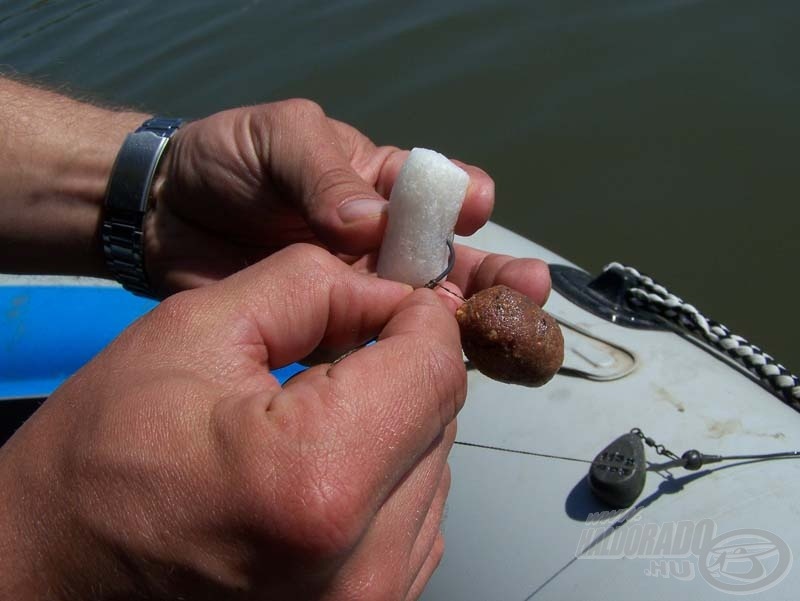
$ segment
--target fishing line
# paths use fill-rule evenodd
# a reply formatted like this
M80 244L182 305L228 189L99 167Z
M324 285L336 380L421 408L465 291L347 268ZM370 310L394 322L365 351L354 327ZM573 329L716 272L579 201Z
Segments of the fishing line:
M590 460L537 452L515 449L494 446L468 442L458 441L453 444L464 446L517 454L534 456L538 457L585 463L593 463Z

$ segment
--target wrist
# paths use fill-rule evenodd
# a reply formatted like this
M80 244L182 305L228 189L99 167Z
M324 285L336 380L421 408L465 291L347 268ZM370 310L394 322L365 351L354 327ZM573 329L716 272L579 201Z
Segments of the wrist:
M87 275L111 279L113 275L108 270L103 252L102 227L106 194L114 163L126 136L145 120L147 116L137 113L112 113L107 115L107 127L104 133L95 137L83 146L84 156L81 162L64 165L58 189L52 191L49 215L61 215L67 226L61 230L59 240L56 232L52 231L50 240L56 243L66 255L68 261L57 271L77 275ZM64 190L64 195L60 194L60 190Z
M126 134L136 128L147 116L138 113L113 111L78 102L51 92L0 79L0 121L4 134L0 140L0 271L107 276L98 235L105 189L116 154Z

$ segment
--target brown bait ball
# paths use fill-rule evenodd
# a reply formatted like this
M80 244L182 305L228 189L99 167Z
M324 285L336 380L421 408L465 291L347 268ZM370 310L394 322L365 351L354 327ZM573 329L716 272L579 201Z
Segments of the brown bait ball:
M541 386L551 379L563 363L564 343L561 331L555 319L543 310L528 297L506 286L499 285L478 292L456 310L456 317L460 327L462 344L466 357L484 374L499 381L529 386Z

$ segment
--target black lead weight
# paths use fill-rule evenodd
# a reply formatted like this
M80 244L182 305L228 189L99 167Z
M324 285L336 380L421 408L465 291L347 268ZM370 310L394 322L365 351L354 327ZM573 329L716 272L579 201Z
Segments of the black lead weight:
M641 494L645 483L647 466L645 460L644 448L641 438L635 434L629 433L619 437L600 452L591 463L589 474L589 485L594 495L615 509L629 508Z
M800 451L791 451L761 454L717 455L706 455L695 449L688 450L679 457L649 437L645 436L639 428L634 428L631 432L619 437L601 451L591 463L588 479L591 491L599 499L615 509L627 508L633 505L643 490L647 471L658 471L679 468L696 471L707 464L736 460L746 462L780 459L800 458ZM644 444L654 448L658 454L667 457L671 460L664 463L646 465Z

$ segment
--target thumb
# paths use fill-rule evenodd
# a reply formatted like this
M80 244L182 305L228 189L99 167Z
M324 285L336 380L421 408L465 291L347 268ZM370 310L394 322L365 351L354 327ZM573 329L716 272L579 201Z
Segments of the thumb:
M347 349L377 336L402 300L413 291L410 286L354 272L349 266L318 246L295 244L213 285L192 291L199 304L192 309L192 331L203 339L202 346L209 348L245 348L259 351L248 355L272 370L302 359L318 348Z
M287 133L273 132L272 168L278 170L297 196L303 216L317 238L334 252L355 255L365 254L378 248L385 228L388 203L377 191L354 170L350 160L356 151L375 149L370 141L354 130L350 136L343 136L318 105L309 101L292 101L294 110L288 113L288 117L278 121L278 127Z
M380 245L386 225L388 202L373 191L360 189L369 187L358 181L358 174L342 171L338 173L326 172L321 176L318 185L324 191L312 198L308 208L306 217L311 228L319 239L335 252L351 255L363 255L376 250Z
M386 224L388 202L383 198L353 170L345 156L334 147L322 156L316 154L304 170L304 187L307 191L303 196L303 209L306 219L315 235L333 251L351 255L367 254L379 247Z

